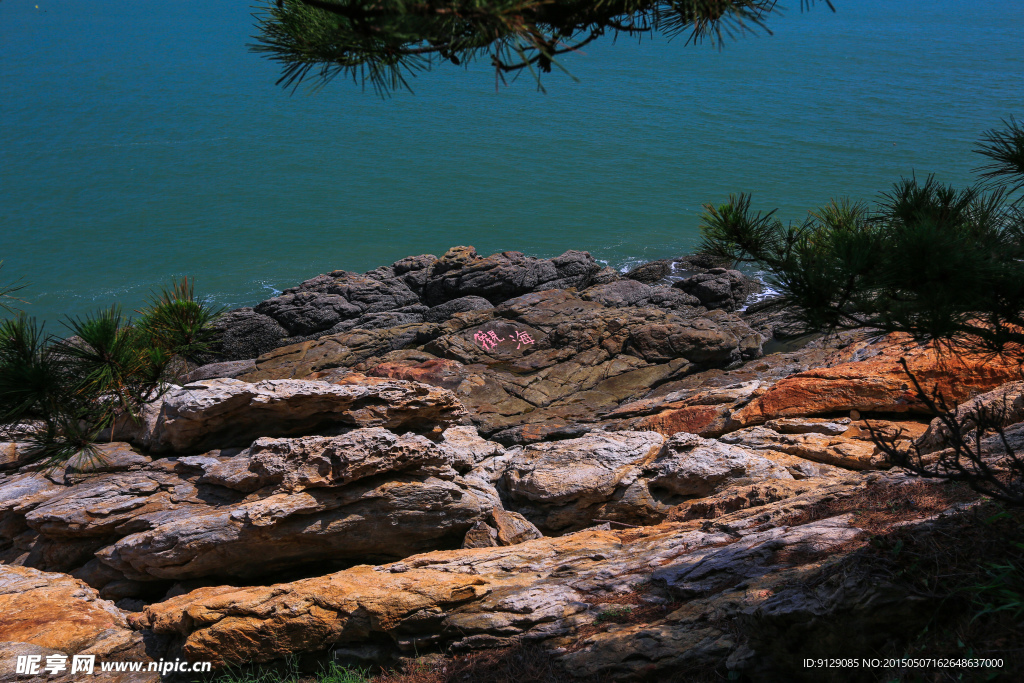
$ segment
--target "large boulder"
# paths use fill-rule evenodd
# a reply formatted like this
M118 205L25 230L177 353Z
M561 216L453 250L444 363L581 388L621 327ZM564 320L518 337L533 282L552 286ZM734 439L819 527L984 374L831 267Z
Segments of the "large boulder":
M529 292L550 289L584 289L601 269L588 252L570 251L551 259L538 259L526 256L519 252L504 252L481 259L472 247L454 247L431 266L424 293L424 302L430 305L437 305L460 297L479 296L495 304Z
M359 376L346 378L345 384L306 380L275 380L253 383L224 378L198 381L170 390L156 402L147 406L141 424L126 423L115 435L130 438L133 442L154 452L196 453L216 447L247 446L256 437L315 433L319 430L353 427L379 426L395 429L427 430L452 423L464 415L464 409L451 392L422 384L399 380L385 380Z
M159 683L159 673L143 673L132 675L101 674L99 662L118 661L151 661L146 653L143 635L131 629L126 615L112 603L99 597L96 591L82 582L67 575L44 572L26 567L0 565L0 611L4 615L0 622L0 661L5 667L1 675L7 680L14 680L14 665L18 656L36 656L40 666L36 680L80 680L81 674L71 675L72 657L76 655L92 655L95 659L95 675L87 678L108 683ZM62 661L67 667L56 676L44 670L48 656Z
M751 294L761 291L760 283L739 271L720 268L713 268L707 272L695 275L677 282L672 286L698 299L700 304L710 309L719 308L729 311L734 311L744 306L747 299Z
M274 349L281 345L281 340L289 336L290 332L273 318L255 311L250 306L227 312L217 318L212 325L215 335L215 341L211 347L218 359L225 361L241 360L255 358Z
M673 273L673 261L669 258L656 261L650 262L635 267L625 274L625 278L648 284L655 284L663 281Z

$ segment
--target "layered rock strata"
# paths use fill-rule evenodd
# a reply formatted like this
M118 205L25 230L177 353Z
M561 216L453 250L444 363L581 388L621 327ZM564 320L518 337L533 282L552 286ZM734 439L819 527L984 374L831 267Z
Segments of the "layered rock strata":
M928 345L862 330L812 341L798 349L763 356L764 342L789 324L782 318L741 311L752 289L744 275L708 264L683 274L669 261L621 277L579 251L546 261L508 252L481 259L471 248L454 248L442 257L411 257L364 275L335 270L222 320L222 346L248 357L203 367L146 409L142 424L117 425L110 442L47 473L24 466L25 442L0 443L0 608L16 617L0 622L0 655L94 652L143 660L177 656L220 663L267 661L298 654L342 651L368 665L433 648L454 652L537 641L571 674L651 681L691 666L751 671L773 641L763 624L790 624L848 612L912 622L918 605L880 578L856 575L837 590L812 589L826 562L864 542L863 520L819 511L879 483L906 484L874 443L875 434L895 436L900 447L942 450L949 439L915 395L900 358L925 387L970 410L999 408L1011 444L1022 443L1019 370L1013 363L963 354L954 367ZM624 604L637 618L598 628L604 617Z

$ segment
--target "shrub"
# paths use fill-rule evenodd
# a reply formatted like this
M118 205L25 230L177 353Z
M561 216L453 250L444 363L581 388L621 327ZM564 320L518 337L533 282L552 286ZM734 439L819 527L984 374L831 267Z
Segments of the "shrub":
M29 460L43 462L45 466L56 466L82 450L97 458L93 445L106 429L113 440L115 426L125 420L138 421L141 407L160 396L188 365L209 352L209 325L219 312L195 298L192 283L185 278L157 294L136 323L124 316L117 305L85 317L67 318L63 323L72 336L62 339L46 333L42 324L22 313L0 323L0 434L30 442Z

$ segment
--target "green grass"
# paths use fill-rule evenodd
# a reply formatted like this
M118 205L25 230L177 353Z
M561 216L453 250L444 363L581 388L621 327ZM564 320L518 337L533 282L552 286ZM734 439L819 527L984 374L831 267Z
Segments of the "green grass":
M623 607L611 608L601 611L596 617L593 624L599 624L606 621L614 621L629 616L632 612L634 608L627 606Z
M372 681L367 670L345 668L333 663L324 667L316 674L305 674L300 672L296 661L293 657L279 667L247 667L239 668L229 667L209 677L202 679L202 683L368 683Z

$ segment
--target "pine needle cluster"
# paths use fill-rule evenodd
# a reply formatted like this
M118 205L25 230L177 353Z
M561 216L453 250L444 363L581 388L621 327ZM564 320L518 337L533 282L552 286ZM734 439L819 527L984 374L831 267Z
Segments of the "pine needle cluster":
M765 271L772 286L783 294L777 304L795 312L809 328L826 331L864 327L909 333L916 338L949 342L961 348L998 353L1013 351L1024 360L1024 201L1014 195L1024 188L1024 129L1012 118L1002 128L987 132L978 151L991 161L977 170L984 175L977 185L960 189L939 183L931 175L925 179L903 178L871 205L840 198L810 213L803 222L784 224L773 212L754 212L749 195L733 195L724 206L704 205L701 252L741 263L748 262Z
M196 297L192 283L186 277L156 294L135 320L125 316L117 305L84 317L65 318L63 324L69 334L62 337L47 333L44 326L22 312L0 322L0 436L30 443L29 459L53 468L80 452L95 455L94 445L104 434L113 441L116 429L138 421L143 406L159 397L188 365L206 358L212 338L210 323L220 312Z
M409 77L445 64L464 65L483 58L494 68L496 83L506 81L506 75L531 72L540 87L540 75L560 66L557 57L577 50L603 36L687 35L689 41L709 40L720 45L725 38L752 31L767 30L766 19L779 9L775 0L435 0L270 0L256 16L258 33L252 49L282 63L281 85L295 87L310 75L321 85L340 75L371 85L380 93L409 87ZM801 0L801 8L811 6L815 0Z

